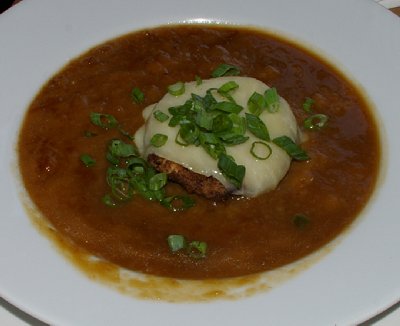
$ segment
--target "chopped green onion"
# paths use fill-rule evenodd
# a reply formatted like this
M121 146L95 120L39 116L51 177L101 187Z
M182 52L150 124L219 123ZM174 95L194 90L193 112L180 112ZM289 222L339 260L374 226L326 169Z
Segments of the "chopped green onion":
M153 191L159 190L164 187L167 183L167 174L165 173L158 173L150 178L149 183L149 189Z
M246 121L248 130L254 135L259 138L266 141L270 141L270 138L269 133L267 127L261 119L255 115L247 113L245 115L246 117Z
M189 243L183 235L173 234L175 235L169 235L167 238L168 245L172 253L174 253L184 249L189 257L197 259L205 258L207 249L207 243L202 241L198 241L196 240Z
M226 151L225 147L221 142L217 136L212 133L200 133L199 137L200 143L201 145L212 158L217 159L220 155L221 153L225 153Z
M242 184L245 174L245 166L241 165L237 165L231 157L223 153L221 153L219 157L218 164L218 168L227 179L230 182L238 189L241 188Z
M305 102L303 104L303 110L308 113L312 113L312 106L314 105L315 101L311 98L307 97L305 100Z
M293 159L302 161L305 160L309 160L310 158L306 152L299 146L295 143L293 141L290 137L286 136L281 136L272 140L276 145L280 147L287 152L287 154L293 158Z
M197 144L198 139L200 132L196 124L190 122L185 124L181 125L180 129L176 137L175 141L179 144L185 146L192 144Z
M155 147L159 147L164 146L168 139L168 136L163 134L156 134L154 135L153 135L150 141L151 144Z
M249 112L257 116L259 116L262 112L266 105L265 101L264 96L256 92L254 92L250 97L248 100L247 104Z
M195 202L192 198L187 196L176 195L174 196L166 197L161 200L161 204L171 210L175 212L178 211L183 211L194 206Z
M207 243L202 241L193 241L189 243L187 247L188 253L190 257L198 259L207 257L206 256L207 247Z
M186 240L184 236L180 235L169 235L167 239L167 240L169 247L172 252L176 252L186 247Z
M202 82L203 82L201 77L197 75L195 77L196 85L198 86L202 84Z
M90 138L96 136L97 134L90 131L85 131L84 134L85 137Z
M223 94L227 93L233 90L238 88L240 86L234 81L229 81L218 88L218 93Z
M326 126L326 125L328 121L328 116L324 114L315 114L309 117L304 120L304 126L306 129L315 130L319 130Z
M255 158L260 160L264 160L268 159L271 155L272 154L272 150L270 146L266 143L258 141L256 141L252 144L250 152Z
M113 207L117 206L117 204L110 194L105 194L107 195L103 196L102 201L106 206Z
M212 110L219 110L224 112L233 113L238 113L242 111L243 109L243 107L235 103L230 102L226 101L221 101L223 102L218 102L213 104L211 107Z
M107 129L113 128L117 126L118 126L118 122L115 117L109 114L105 114L101 113L91 112L90 115L90 119L93 124L102 128Z
M178 96L183 94L185 91L185 84L182 82L178 82L176 83L171 85L167 87L169 93L174 96Z
M210 131L212 130L213 122L215 118L219 113L220 112L214 111L209 112L202 110L201 110L196 113L195 121L198 126L207 130Z
M110 141L108 148L109 149L109 153L114 157L123 157L136 156L138 155L138 151L135 145L126 143L118 139L115 139Z
M293 222L295 226L302 229L303 228L307 226L310 222L310 221L309 217L303 214L296 214L293 218Z
M135 87L134 87L131 92L131 97L134 102L138 103L138 104L143 102L144 100L144 94L139 88Z
M95 165L96 161L88 154L82 154L80 157L80 159L86 167L91 167Z
M267 107L267 109L270 113L274 113L278 111L280 106L280 101L279 96L275 87L271 88L270 88L265 91L264 96Z
M158 120L160 122L164 122L169 119L169 116L163 112L159 110L155 110L157 111L154 111L153 115L157 121Z
M134 140L134 136L132 135L121 127L120 125L118 129L122 135L126 137L130 140L132 141Z
M233 125L233 123L229 116L225 114L220 114L214 118L212 124L212 131L217 134L228 130L232 129Z
M230 76L235 76L240 74L240 69L235 66L227 64L221 64L211 73L212 77L217 78L215 77Z

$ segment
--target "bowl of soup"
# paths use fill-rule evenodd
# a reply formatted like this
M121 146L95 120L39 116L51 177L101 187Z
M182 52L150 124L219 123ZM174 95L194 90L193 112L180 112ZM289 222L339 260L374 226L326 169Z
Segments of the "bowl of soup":
M0 18L5 27L26 16L29 28L12 35L1 35L6 47L2 93L4 134L2 202L8 216L3 219L5 268L2 272L2 296L41 319L55 324L130 323L150 324L164 320L199 324L208 320L235 323L347 323L363 321L397 300L396 264L396 213L399 209L395 199L398 130L395 126L395 100L393 89L400 76L395 69L395 54L400 46L394 31L381 39L381 49L364 40L397 23L396 18L375 4L339 1L319 3L315 1L229 4L222 1L184 6L179 1L164 3L93 3L56 5L50 2L41 4L21 4ZM336 15L342 17L346 32L339 36ZM378 52L385 60L375 60Z

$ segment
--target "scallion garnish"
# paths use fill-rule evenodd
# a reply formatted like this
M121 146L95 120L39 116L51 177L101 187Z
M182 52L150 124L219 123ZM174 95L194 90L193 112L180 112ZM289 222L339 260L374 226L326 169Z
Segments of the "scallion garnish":
M96 161L88 154L82 154L80 157L80 159L85 166L87 167L91 167L95 165Z
M319 130L325 127L328 121L328 116L324 114L315 114L305 119L303 123L305 128L307 129L314 130Z
M105 194L107 195L103 196L102 201L105 205L111 207L115 207L117 204L115 200L114 200L110 194Z
M293 222L296 227L301 229L306 227L310 222L310 220L308 216L304 214L295 214L293 218Z
M167 239L169 247L172 252L176 252L186 247L186 240L184 236L180 235L169 235Z
M245 166L241 165L237 165L233 159L229 156L223 153L222 152L219 156L218 164L218 168L227 179L238 189L240 189L245 175Z
M265 108L266 104L264 96L258 93L259 92L254 92L250 97L247 104L249 112L257 116L259 116Z
M159 110L157 110L153 112L153 114L156 120L158 120L160 122L164 122L169 119L169 116L163 112Z
M137 156L138 154L137 148L132 144L125 143L119 139L115 139L110 141L108 149L109 149L109 153L114 157L122 157Z
M185 90L185 84L182 82L177 82L177 83L170 85L169 85L167 89L169 94L170 94L174 96L178 96L184 94Z
M235 76L240 74L240 69L235 66L227 64L221 64L211 73L212 77L217 78L215 77L230 76Z
M183 211L195 205L195 202L191 197L179 195L175 195L175 196L166 197L161 200L161 204L171 210L175 212L176 211Z
M267 89L264 94L264 97L267 109L270 113L274 113L278 111L280 106L280 100L279 96L275 87L274 87Z
M149 179L149 188L150 190L155 191L162 189L167 183L167 174L165 173L160 173L156 174Z
M307 97L305 100L305 102L303 104L303 110L308 113L312 113L313 112L312 109L313 104L314 106L315 101L311 98Z
M151 144L155 147L159 147L164 146L168 139L168 136L163 134L156 134L154 135L153 135L150 141Z
M84 132L84 136L88 138L90 138L96 136L97 134L93 132L87 130L87 131Z
M197 259L205 258L207 249L207 243L202 241L197 241L197 240L189 242L187 240L183 235L176 234L172 235L169 235L167 238L168 245L172 253L174 253L184 249L186 253L189 257Z
M113 115L100 113L92 112L90 114L90 119L93 124L102 128L107 129L114 128L118 126L118 122L116 118Z
M207 247L207 243L202 241L190 241L187 247L188 255L193 258L199 259L201 258L205 258L206 256Z
M235 103L235 101L231 95L230 92L231 92L239 87L239 85L234 81L229 81L218 88L217 92L221 95L226 98L231 102Z
M181 145L187 146L188 145L194 144L198 144L198 138L200 133L199 129L196 125L195 123L189 122L188 123L182 124L179 131L177 135L176 141ZM179 138L184 142L178 142L177 139Z
M255 158L260 160L264 160L268 159L271 155L272 154L272 150L270 146L266 143L264 142L256 141L252 143L252 144L250 152Z
M131 92L131 97L134 102L138 103L138 104L143 102L145 97L144 94L138 87L134 87Z
M195 77L196 85L198 86L202 84L202 82L203 82L201 77L197 75Z
M248 130L254 135L260 139L267 141L270 141L270 138L268 130L264 122L257 116L252 114L247 113L245 115L246 117L246 121Z
M213 104L210 109L214 110L218 110L229 113L238 113L242 111L243 109L243 107L235 103L230 102L226 101L221 101L223 102L218 102Z
M287 152L287 154L293 158L293 159L302 161L305 160L309 160L310 158L306 152L289 137L284 135L273 139L273 143L280 147Z

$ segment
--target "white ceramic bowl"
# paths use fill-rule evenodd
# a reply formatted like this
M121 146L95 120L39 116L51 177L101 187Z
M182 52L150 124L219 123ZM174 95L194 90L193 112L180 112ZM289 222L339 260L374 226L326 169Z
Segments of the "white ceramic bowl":
M51 324L64 325L184 325L349 325L365 320L386 308L400 299L400 205L399 194L400 176L396 169L400 166L399 90L400 80L400 19L370 0L254 0L240 1L217 0L185 1L88 0L82 1L26 0L0 16L0 208L0 295L21 309ZM364 89L377 109L384 146L385 162L379 186L370 204L353 228L331 252L311 267L269 291L240 300L185 304L174 304L133 299L103 285L90 280L68 262L53 247L32 225L21 204L21 185L18 174L15 148L20 124L25 110L44 82L69 60L92 46L129 31L165 23L190 22L214 22L264 27L310 46L334 63Z

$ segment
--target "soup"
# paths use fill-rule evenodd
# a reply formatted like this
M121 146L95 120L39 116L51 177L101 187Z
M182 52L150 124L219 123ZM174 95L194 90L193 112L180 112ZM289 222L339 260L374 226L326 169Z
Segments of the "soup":
M120 37L95 47L69 63L45 84L28 109L20 133L18 148L20 169L25 187L37 209L52 223L59 233L93 254L132 270L163 276L192 279L223 278L250 274L270 270L294 261L322 247L343 231L360 213L370 197L376 182L380 160L379 138L375 121L363 96L338 70L315 54L288 41L262 31L245 28L193 25L181 25L144 30ZM169 86L179 81L188 82L196 78L207 79L222 62L238 67L242 76L253 77L276 89L290 105L299 126L314 113L329 117L328 124L319 130L303 130L304 140L301 145L311 159L304 161L293 161L287 174L275 189L252 198L236 197L217 202L192 194L195 205L186 210L174 211L136 194L132 200L109 207L101 200L110 190L105 176L110 163L106 159L107 147L111 139L122 139L129 144L127 135L133 135L143 123L142 112L145 107L160 100ZM167 241L170 235L182 235L186 238L208 244L204 257L194 257L183 251L171 251ZM102 128L93 124L89 118L92 112L112 115L119 123L119 128ZM169 183L165 192L185 196L185 191L177 184ZM96 163L89 167L82 163L81 156L87 152ZM132 100L132 91L137 87L144 95L143 101ZM308 99L312 99L312 107L304 106Z

